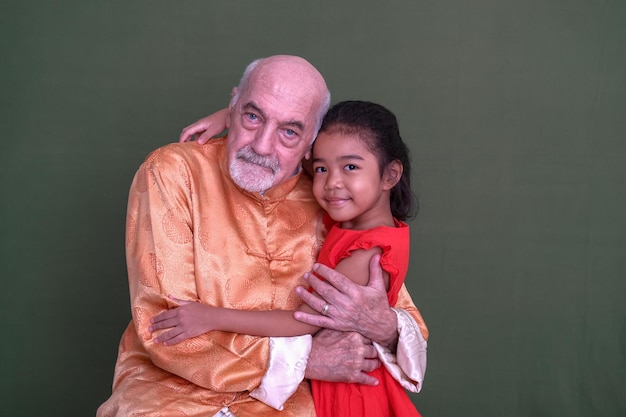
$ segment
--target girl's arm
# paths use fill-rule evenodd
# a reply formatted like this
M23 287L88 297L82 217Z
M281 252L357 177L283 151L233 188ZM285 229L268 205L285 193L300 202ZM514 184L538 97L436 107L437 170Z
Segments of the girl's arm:
M350 256L342 259L334 269L344 275L355 283L364 286L368 285L370 276L369 267L369 262L372 256L383 253L380 247L374 247L368 250L361 249L352 251ZM386 290L389 288L389 274L383 270L383 278Z
M276 310L258 311L240 310L209 306L203 303L181 300L169 297L180 306L157 315L151 319L150 332L164 329L168 329L153 340L157 343L162 343L166 345L172 345L214 330L224 331L263 337L285 337L316 333L320 328L295 320L291 310ZM369 259L375 254L381 254L381 249L377 247L369 250L357 250L352 252L351 256L343 259L338 263L335 269L359 285L366 285L369 281ZM298 311L315 314L320 314L307 305L303 303ZM383 270L385 286L388 287L389 275Z
M320 328L297 321L293 317L293 311L287 310L248 311L208 306L200 302L186 301L169 297L181 306L166 311L156 316L151 319L150 333L162 329L168 329L153 340L157 343L162 343L166 345L172 345L213 330L217 330L263 337L279 337L296 336L315 333ZM315 314L320 314L304 304L299 310Z
M180 143L190 141L195 135L197 144L204 144L212 137L222 132L226 129L228 114L228 108L224 108L191 124L183 129L180 135L179 140Z

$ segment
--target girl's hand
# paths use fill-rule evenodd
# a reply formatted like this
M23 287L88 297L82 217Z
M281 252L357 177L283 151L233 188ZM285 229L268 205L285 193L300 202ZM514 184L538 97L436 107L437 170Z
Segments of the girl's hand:
M151 319L151 324L148 330L152 333L158 330L169 329L153 339L154 343L161 343L164 345L172 345L208 332L212 330L210 326L211 307L199 302L187 301L178 299L170 295L169 298L173 301L180 305L155 316Z
M180 143L186 142L192 140L195 135L197 144L205 144L209 139L225 130L228 116L228 108L225 108L201 119L184 128L181 133L179 139Z

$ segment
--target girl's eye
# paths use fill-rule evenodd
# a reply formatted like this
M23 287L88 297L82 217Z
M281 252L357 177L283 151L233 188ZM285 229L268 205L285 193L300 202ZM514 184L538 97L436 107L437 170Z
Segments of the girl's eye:
M326 169L327 168L319 166L321 167L315 167L314 170L315 173L322 173L326 172Z
M359 168L355 165L353 164L349 164L345 166L345 169L348 170L355 170Z

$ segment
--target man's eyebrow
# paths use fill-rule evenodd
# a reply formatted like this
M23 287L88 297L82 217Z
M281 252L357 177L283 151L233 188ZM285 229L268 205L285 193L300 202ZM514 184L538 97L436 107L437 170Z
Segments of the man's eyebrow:
M304 123L300 121L296 120L291 120L280 124L286 126L290 126L295 127L302 131L304 130Z
M253 102L249 102L245 104L244 105L242 109L245 111L247 111L251 110L259 114L262 118L266 119L265 114L262 109L261 109Z

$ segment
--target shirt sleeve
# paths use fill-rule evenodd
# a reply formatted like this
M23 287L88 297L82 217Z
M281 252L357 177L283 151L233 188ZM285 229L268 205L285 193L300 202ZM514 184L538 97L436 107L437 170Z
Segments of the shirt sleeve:
M399 337L395 355L387 348L374 342L374 346L376 349L379 357L385 367L393 377L400 383L402 387L412 392L418 392L421 390L426 369L426 364L427 342L420 331L416 322L412 316L404 310L398 309L393 309L397 316Z
M283 411L283 406L286 401L296 390L304 378L305 371L312 344L312 335L303 335L295 337L274 337L270 338L270 359L267 373L262 377L261 385L250 393L250 396L280 411Z
M152 317L173 306L167 298L170 294L177 298L195 300L199 298L196 285L197 279L194 264L194 245L191 203L192 197L189 183L190 169L183 156L175 152L167 151L167 146L151 154L137 172L130 190L127 217L126 249L132 317L136 332L146 353L155 365L195 384L214 391L225 392L239 392L256 388L266 371L269 352L269 339L215 331L169 346L154 343L148 328Z
M427 344L429 332L425 322L420 312L415 305L404 284L399 291L397 302L393 309L397 316L398 342L396 352L392 352L387 348L375 344L379 357L392 376L406 389L412 392L417 392L421 390L426 370L427 356Z

